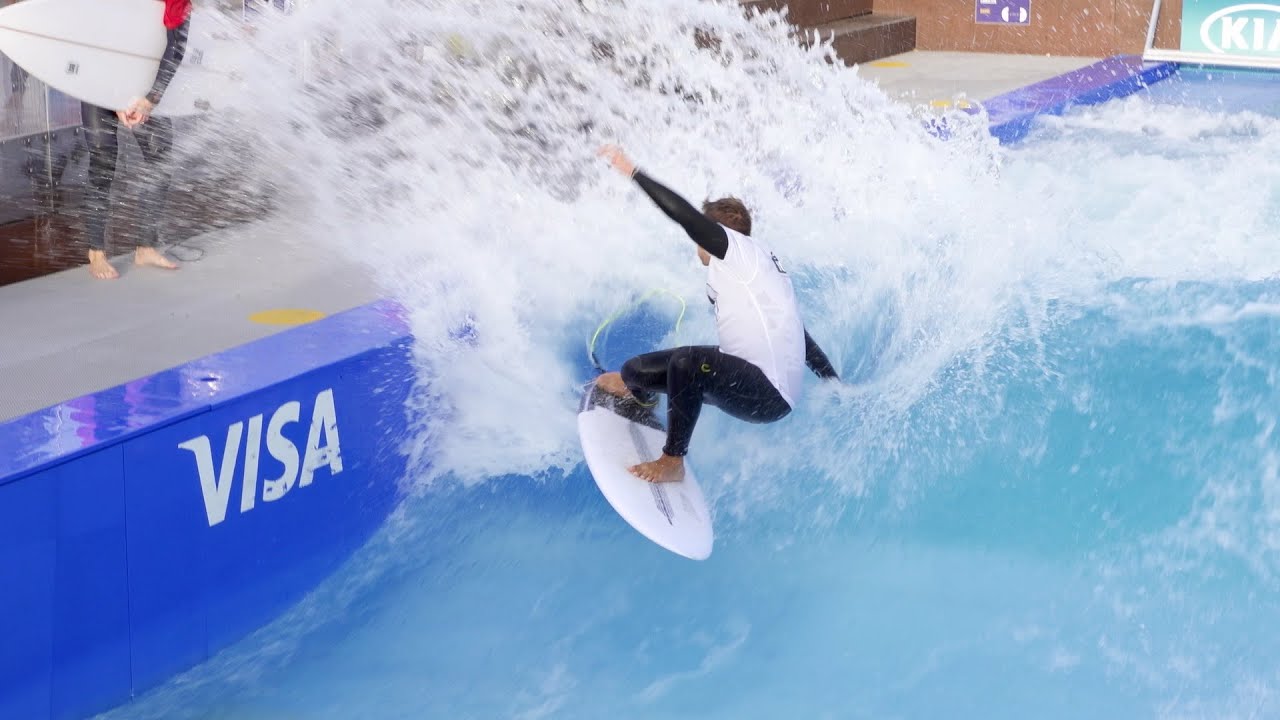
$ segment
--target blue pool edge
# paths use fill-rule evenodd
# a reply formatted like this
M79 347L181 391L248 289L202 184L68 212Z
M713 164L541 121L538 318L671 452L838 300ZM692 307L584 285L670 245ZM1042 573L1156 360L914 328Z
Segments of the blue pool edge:
M0 424L0 612L0 717L76 718L111 709L203 661L279 616L325 579L373 535L401 499L408 458L399 445L411 423L406 410L414 378L410 333L402 307L382 300Z
M1013 145L1026 138L1038 118L1045 115L1059 115L1074 107L1098 104L1130 95L1174 75L1178 69L1178 64L1169 62L1146 62L1138 55L1118 55L1104 59L1085 67L988 99L980 107L970 108L971 113L986 112L990 131L1002 144Z

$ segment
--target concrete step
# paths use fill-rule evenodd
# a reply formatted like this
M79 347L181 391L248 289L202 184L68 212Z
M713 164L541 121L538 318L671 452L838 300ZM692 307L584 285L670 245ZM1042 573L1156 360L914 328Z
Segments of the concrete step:
M787 10L789 23L801 27L812 27L872 12L872 0L739 0L740 5L747 11L757 11L762 12Z
M817 32L823 40L831 39L834 34L833 48L845 65L855 65L914 50L916 46L916 19L912 16L888 15L873 13L822 24L807 30L805 34L811 36L801 41L807 43L811 41L813 32Z
M780 11L788 8L788 0L739 0L740 4L747 13L758 12L762 13L772 11Z
M798 26L807 28L819 26L845 19L870 14L872 10L872 0L790 0L789 22Z

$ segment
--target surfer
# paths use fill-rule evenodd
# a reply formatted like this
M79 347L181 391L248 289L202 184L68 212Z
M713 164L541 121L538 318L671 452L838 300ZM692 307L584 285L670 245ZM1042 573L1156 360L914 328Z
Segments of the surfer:
M166 165L173 143L172 121L168 118L152 118L151 113L162 97L183 59L190 23L191 0L164 0L163 22L167 32L166 46L152 87L145 97L136 98L125 110L115 111L82 102L82 118L89 149L89 175L85 201L87 234L89 245L89 271L97 279L113 279L120 276L106 258L105 231L108 218L110 193L117 163L119 126L133 131L147 165L143 174L143 189L140 195L141 210L134 219L138 223L135 256L135 265L176 270L177 265L157 250L159 218L164 215L171 174Z
M667 439L661 458L631 467L630 472L650 482L678 481L683 478L683 460L704 401L738 419L754 423L776 422L791 412L800 394L804 365L821 378L839 379L827 357L802 325L791 281L774 254L751 236L751 216L741 200L731 197L705 202L701 212L685 199L637 169L618 147L606 144L599 152L621 173L633 179L668 217L681 225L697 246L698 259L708 268L708 296L715 308L719 345L682 347L639 355L625 362L620 372L605 373L595 382L603 391L647 405L657 404L656 393L665 392L668 397Z

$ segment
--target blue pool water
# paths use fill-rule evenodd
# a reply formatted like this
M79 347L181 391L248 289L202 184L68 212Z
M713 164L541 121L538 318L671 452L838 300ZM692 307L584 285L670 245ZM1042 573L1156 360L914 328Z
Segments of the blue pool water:
M1229 113L1253 112L1272 117L1280 115L1280 99L1275 92L1275 79L1273 71L1263 70L1208 68L1188 68L1182 69L1172 81L1155 84L1143 91L1144 96L1157 103L1168 103Z
M379 537L290 614L216 658L106 718L376 718L1239 718L1280 715L1280 470L1280 254L1280 122L1273 76L1190 71L1132 97L1042 120L1026 143L1010 150L963 131L945 142L913 128L912 115L851 74L838 76L770 32L749 30L710 8L701 20L742 31L746 47L776 51L781 69L742 80L660 44L654 57L685 57L688 83L713 83L733 117L679 107L665 92L628 98L642 111L671 110L670 125L646 128L623 103L598 110L562 97L537 149L557 159L527 171L565 193L512 183L533 151L498 131L486 136L468 113L501 97L451 88L464 116L400 119L392 141L363 126L334 151L339 161L381 159L380 172L401 172L408 189L377 182L381 213L413 223L379 219L355 253L376 249L383 282L418 313L424 395L415 436L387 440L419 451L410 495ZM690 456L715 507L716 551L703 564L681 559L642 539L613 513L582 468L571 425L578 385L587 377L584 342L603 315L652 287L668 288L689 302L688 318L665 342L705 340L709 331L697 266L668 226L619 179L579 169L592 160L575 135L579 110L626 141L690 194L738 184L757 193L763 232L788 236L797 287L812 330L844 375L841 387L809 383L805 405L778 426L748 427L705 413ZM607 9L591 30L620 43L672 33L664 13ZM608 78L569 50L537 56L541 72L563 69L608 96ZM658 338L674 314L659 304L647 329L614 340L611 363ZM412 182L448 177L484 200L415 192ZM344 193L383 177L350 161ZM464 342L434 341L462 321L472 330ZM444 175L443 159L471 161ZM504 103L493 123L522 110ZM712 170L679 171L696 160Z

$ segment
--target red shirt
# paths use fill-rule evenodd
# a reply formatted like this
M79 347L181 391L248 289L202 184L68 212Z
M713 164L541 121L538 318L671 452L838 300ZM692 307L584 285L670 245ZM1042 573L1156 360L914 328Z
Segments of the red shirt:
M187 18L190 13L191 7L191 0L164 0L165 7L163 21L166 28L172 30L180 26Z

